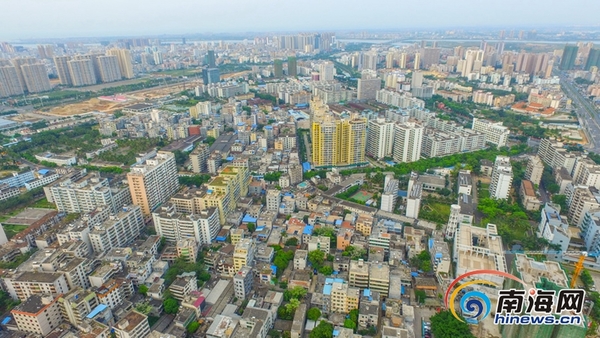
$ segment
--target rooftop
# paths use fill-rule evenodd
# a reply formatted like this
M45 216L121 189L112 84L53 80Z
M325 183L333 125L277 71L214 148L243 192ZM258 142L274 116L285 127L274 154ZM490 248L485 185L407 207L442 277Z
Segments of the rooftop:
M127 315L118 322L117 322L115 326L121 330L125 331L126 332L130 332L138 326L142 321L147 320L147 316L144 315L135 311L130 311Z

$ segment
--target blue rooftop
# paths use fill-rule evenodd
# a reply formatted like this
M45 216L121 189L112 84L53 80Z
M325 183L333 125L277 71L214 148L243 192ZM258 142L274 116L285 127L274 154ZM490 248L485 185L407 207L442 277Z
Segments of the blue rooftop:
M309 235L312 235L314 228L314 226L308 225L307 225L304 227L303 234Z
M228 238L225 236L217 236L216 239L218 241L223 242Z
M434 244L434 241L431 237L429 240L429 247L430 251L432 249Z
M265 226L259 226L261 227L257 227L256 230L257 231L261 231L265 229Z
M302 162L303 171L306 172L310 170L311 170L311 164L308 162L304 162L303 164Z
M324 295L331 295L332 287L332 285L326 285L328 284L324 285L323 292Z
M38 170L38 173L42 175L44 175L48 173L50 171L47 169L42 169Z
M338 219L336 220L335 220L334 224L337 225L341 225L342 224L342 220Z
M364 297L369 297L371 296L371 292L370 289L364 289L363 294Z
M6 317L2 320L1 324L4 325L8 324L11 320L11 317Z
M271 265L271 269L274 275L275 274L277 273L277 266L275 265Z
M228 162L229 161L233 161L234 159L234 157L232 156L230 156L226 158Z
M93 309L87 316L87 318L92 319L97 315L103 311L108 308L108 306L104 304L100 304Z
M403 197L407 197L407 191L399 190L398 192L398 196Z
M340 331L338 330L334 330L333 332L333 336L336 337L340 334Z
M248 214L246 214L243 219L242 222L250 223L254 223L258 220L255 218L254 218Z
M265 126L264 129L273 129L273 127L269 125L270 126Z

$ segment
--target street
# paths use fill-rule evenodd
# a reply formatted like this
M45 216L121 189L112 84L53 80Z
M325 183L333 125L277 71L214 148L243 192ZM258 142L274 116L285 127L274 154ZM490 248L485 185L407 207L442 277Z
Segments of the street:
M582 126L585 130L590 142L588 149L596 153L600 152L600 139L598 138L600 134L600 118L594 108L590 103L588 99L583 96L573 84L565 72L559 72L561 86L567 96L572 99L576 106L575 110Z

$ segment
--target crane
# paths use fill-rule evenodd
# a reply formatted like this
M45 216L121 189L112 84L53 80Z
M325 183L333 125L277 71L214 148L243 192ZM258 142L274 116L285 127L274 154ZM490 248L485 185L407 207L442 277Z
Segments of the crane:
M584 266L585 259L588 257L596 257L600 256L600 252L573 251L563 251L557 251L505 251L505 254L515 254L519 253L524 254L533 254L531 255L540 254L554 254L579 255L579 259L575 265L575 269L573 273L570 285L570 288L576 287L575 286L578 278L583 270Z

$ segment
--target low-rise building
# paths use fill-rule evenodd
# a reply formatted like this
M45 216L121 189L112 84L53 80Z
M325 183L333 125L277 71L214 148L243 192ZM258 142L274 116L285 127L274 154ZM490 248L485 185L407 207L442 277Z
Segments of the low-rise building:
M52 331L59 326L62 320L58 298L54 296L34 294L15 307L11 312L20 331L36 334L37 335L46 336Z

